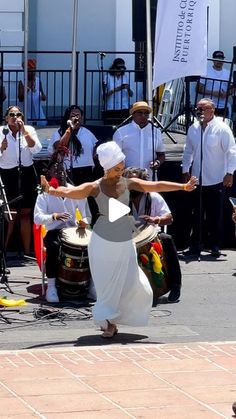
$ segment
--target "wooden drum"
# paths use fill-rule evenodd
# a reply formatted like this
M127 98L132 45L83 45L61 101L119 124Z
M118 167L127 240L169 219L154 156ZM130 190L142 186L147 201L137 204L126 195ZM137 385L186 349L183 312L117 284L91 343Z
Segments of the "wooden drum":
M60 296L71 297L85 297L88 291L90 282L90 275L88 255L88 251L87 249L91 234L91 231L87 229L83 229L75 227L70 227L61 230L60 237L61 245L59 258L60 262L59 267L57 281L57 285Z

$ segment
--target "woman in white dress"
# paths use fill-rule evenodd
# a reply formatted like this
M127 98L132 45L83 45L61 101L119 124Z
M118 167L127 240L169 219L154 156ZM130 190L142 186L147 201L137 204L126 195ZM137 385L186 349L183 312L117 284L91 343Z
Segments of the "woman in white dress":
M38 76L36 74L36 59L29 59L27 63L28 69L27 101L27 112L28 122L32 124L33 123L38 126L44 127L43 126L47 125L45 114L42 105L42 101L46 101L46 96L43 90L42 83ZM20 80L18 86L18 98L19 102L24 102L24 85L22 80Z
M195 187L197 179L192 177L189 182L185 184L161 181L152 182L135 178L127 179L123 178L125 156L115 142L111 141L101 145L97 149L98 157L101 165L104 169L104 176L97 181L83 184L71 190L61 187L54 189L48 185L45 178L41 176L41 183L44 190L53 195L78 199L94 196L99 207L100 215L94 227L88 249L90 268L97 295L97 300L93 309L94 322L103 330L102 338L111 338L118 332L117 324L121 324L133 326L143 326L147 324L149 315L152 305L153 298L152 291L147 278L138 266L136 249L132 239L132 224L129 216L115 217L115 221L110 221L109 209L113 198L121 203L128 205L129 201L129 190L135 190L145 192L157 191L164 192L181 190L192 191Z

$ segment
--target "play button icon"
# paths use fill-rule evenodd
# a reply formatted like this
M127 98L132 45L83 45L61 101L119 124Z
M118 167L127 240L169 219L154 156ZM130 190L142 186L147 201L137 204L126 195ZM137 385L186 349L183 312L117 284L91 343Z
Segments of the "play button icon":
M108 215L109 222L113 222L126 215L130 212L130 207L113 198L109 198Z
M98 236L103 239L110 242L114 243L118 243L132 240L132 236L134 227L133 218L129 216L130 211L130 207L121 202L117 199L109 197L102 197L102 201L99 209L101 212L98 217L96 221L93 225L93 232L95 233L95 237Z

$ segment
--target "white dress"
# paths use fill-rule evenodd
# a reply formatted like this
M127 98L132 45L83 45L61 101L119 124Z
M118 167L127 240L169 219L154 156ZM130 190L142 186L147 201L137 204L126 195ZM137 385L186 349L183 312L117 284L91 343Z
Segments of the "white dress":
M40 127L47 125L47 121L45 120L45 116L42 105L40 95L41 97L40 90L40 84L39 77L35 76L35 85L34 90L29 90L28 93L28 103L27 101L28 109L28 119L31 120L31 118L40 119L42 120L38 121L37 122L37 126L42 126ZM31 122L33 121L28 121Z
M129 109L130 105L129 100L129 96L128 91L126 88L116 92L112 93L111 95L107 97L106 109L108 110L112 110ZM107 88L107 92L108 92L123 85L124 84L128 85L129 83L128 78L126 74L124 74L118 77L115 75L113 76L108 73L105 82Z
M100 215L94 227L88 248L90 268L97 295L97 300L93 308L94 323L102 327L107 327L106 319L112 323L133 326L143 326L147 325L150 312L153 300L153 295L151 287L147 278L143 272L138 266L136 249L132 239L132 224L129 216L125 216L114 222L109 222L108 217L108 207L109 197L100 190L96 200L99 207ZM127 206L129 202L129 192L126 188L125 192L117 199Z

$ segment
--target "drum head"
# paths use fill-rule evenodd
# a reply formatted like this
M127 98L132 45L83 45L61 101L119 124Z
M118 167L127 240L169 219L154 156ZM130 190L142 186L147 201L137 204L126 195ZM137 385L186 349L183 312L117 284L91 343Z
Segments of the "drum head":
M70 227L68 228L62 229L60 235L61 241L71 247L76 247L74 248L81 247L87 247L89 243L91 236L91 231L87 229L85 229L74 227Z
M145 226L141 226L143 227L139 228L139 233L137 234L136 232L133 236L133 240L137 248L139 248L152 241L157 236L158 232L158 228L156 226L149 224L151 225Z

